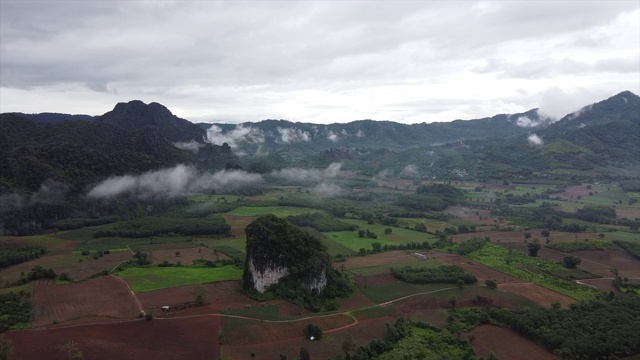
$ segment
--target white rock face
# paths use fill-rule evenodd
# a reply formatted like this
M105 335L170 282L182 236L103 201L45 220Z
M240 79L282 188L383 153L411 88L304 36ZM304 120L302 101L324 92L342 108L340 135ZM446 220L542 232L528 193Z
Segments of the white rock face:
M260 293L264 293L268 287L272 285L277 283L282 277L288 275L289 271L286 267L268 267L263 271L258 271L253 262L253 258L251 258L249 262L249 268L252 278L254 284L254 288ZM326 284L326 273L325 275L325 286Z
M315 290L318 294L322 292L325 287L326 287L327 283L326 269L322 269L322 271L320 275L313 278L309 284L308 285L310 291L314 291Z

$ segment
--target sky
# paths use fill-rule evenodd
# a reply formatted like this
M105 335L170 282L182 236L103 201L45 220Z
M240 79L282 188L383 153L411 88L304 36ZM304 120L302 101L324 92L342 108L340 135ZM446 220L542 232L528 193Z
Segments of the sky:
M416 123L480 118L502 113L515 113L537 108L545 115L557 118L626 90L640 94L640 1L411 1L134 1L59 1L0 0L0 112L38 113L43 112L100 115L112 109L116 103L137 100L162 103L178 116L194 122L239 122L278 119L316 123L332 123L366 119Z

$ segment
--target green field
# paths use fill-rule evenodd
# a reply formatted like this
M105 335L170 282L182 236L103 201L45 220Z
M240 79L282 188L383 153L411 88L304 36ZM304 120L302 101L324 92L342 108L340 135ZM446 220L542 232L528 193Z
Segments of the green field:
M280 305L267 305L263 306L259 305L260 306L254 306L248 307L244 309L238 309L226 310L222 312L225 314L256 318L268 320L281 320L285 318L280 314ZM289 317L286 318L289 319Z
M228 265L223 267L215 268L187 267L130 267L118 273L118 275L128 282L133 290L137 292L143 292L184 285L224 281L241 279L243 270L232 265Z
M575 282L551 275L555 272L561 272L566 275L566 270L562 265L555 261L540 257L531 257L519 251L514 250L498 245L491 243L487 243L483 248L468 255L468 257L496 270L504 272L519 278L559 292L578 300L583 300L592 299L599 291L575 283ZM576 278L581 275L576 272Z

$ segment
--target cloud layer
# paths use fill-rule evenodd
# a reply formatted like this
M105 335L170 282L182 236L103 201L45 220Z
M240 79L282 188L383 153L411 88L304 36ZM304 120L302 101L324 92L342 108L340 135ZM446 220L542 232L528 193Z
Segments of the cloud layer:
M545 113L558 117L626 89L640 94L640 4L636 1L476 1L454 2L416 1L373 2L347 1L338 2L110 1L34 1L0 1L0 111L83 113L98 115L109 111L117 102L135 99L165 104L177 115L194 121L241 122L270 118L309 122L342 122L366 118L412 123L486 117L499 113L514 113L538 107Z
M151 171L138 176L128 175L108 178L89 190L88 196L94 198L106 198L124 194L131 194L140 198L159 197L173 197L180 196L190 193L211 190L234 190L242 187L261 183L264 179L259 175L236 170L232 171L223 170L212 174L207 172L199 172L193 166L179 165L174 167L155 171Z

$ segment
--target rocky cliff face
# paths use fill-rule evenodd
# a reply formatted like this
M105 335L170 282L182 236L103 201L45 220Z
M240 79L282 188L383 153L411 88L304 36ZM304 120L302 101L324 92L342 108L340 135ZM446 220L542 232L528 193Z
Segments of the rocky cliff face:
M253 258L250 258L248 265L251 276L253 283L254 289L260 293L264 293L268 287L272 285L277 284L279 280L289 274L289 269L284 267L279 267L274 265L259 269L256 266Z

